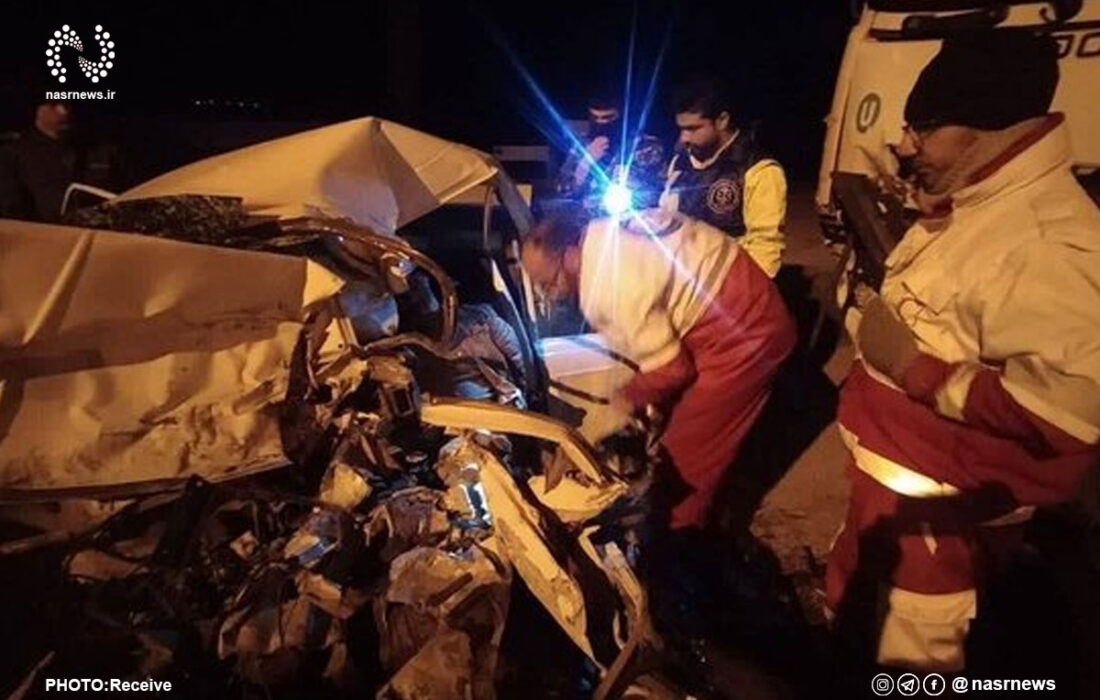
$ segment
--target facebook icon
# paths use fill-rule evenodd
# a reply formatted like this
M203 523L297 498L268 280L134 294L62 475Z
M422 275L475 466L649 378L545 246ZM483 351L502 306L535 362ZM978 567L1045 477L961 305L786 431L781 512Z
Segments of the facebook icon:
M926 695L933 696L937 696L943 693L946 688L946 681L942 676L936 673L931 673L926 676L923 681L923 690Z

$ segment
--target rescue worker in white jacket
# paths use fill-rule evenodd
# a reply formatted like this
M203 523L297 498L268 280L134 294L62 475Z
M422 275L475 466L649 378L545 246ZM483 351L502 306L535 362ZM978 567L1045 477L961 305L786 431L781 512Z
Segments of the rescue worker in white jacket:
M985 575L979 542L1013 540L1034 507L1069 500L1085 471L1097 463L1100 434L1100 212L1072 175L1069 135L1061 114L1047 114L1059 79L1054 40L1015 30L998 30L947 39L913 87L904 112L908 125L898 155L912 159L917 175L922 216L890 255L881 292L864 305L856 336L860 355L841 393L838 421L851 454L852 494L846 523L831 552L827 572L827 600L840 625L862 607L878 617L873 639L865 640L880 664L930 671L958 671L965 667L964 644L977 608L977 584Z
M657 404L669 416L661 441L688 490L672 506L668 524L673 530L704 527L719 482L736 457L740 445L765 404L775 372L795 344L795 327L776 287L735 242L714 226L676 214L655 210L632 214L626 220L602 219L588 223L581 214L563 210L537 224L523 241L523 264L533 282L551 297L577 294L584 316L615 350L634 361L641 369L617 395L620 406L630 411Z

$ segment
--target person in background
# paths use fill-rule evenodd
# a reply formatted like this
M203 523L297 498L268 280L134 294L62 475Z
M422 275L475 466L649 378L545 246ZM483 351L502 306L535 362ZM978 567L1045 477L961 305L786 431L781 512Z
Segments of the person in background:
M623 132L623 124L618 101L604 97L590 100L588 108L588 126L584 148L574 148L565 161L556 180L555 193L559 199L580 202L594 218L605 215L602 196L609 183L621 181L633 192L635 208L641 209L655 204L661 191L664 150L657 138L642 133L635 138L628 152L623 149L624 138L630 140L630 135Z
M674 94L674 110L679 136L678 149L668 167L664 189L660 199L660 206L670 211L677 211L715 226L737 240L741 246L769 277L775 277L779 270L785 243L783 228L786 215L787 184L782 166L759 147L749 129L735 121L731 100L726 86L717 80L708 79L685 83Z
M33 126L17 138L0 146L0 217L13 218L55 223L61 219L61 210L66 191L72 183L77 182L111 190L119 186L119 160L116 150L107 143L87 144L74 137L74 111L69 102L40 99L35 108Z
M964 647L982 598L978 588L993 581L997 561L1022 548L1022 529L1036 507L1072 500L1080 481L1100 457L1100 211L1073 177L1069 134L1062 115L1049 111L1059 78L1056 43L1048 36L1002 29L948 37L917 79L905 106L906 127L898 152L916 174L921 215L890 255L880 291L865 290L861 313L852 311L858 356L841 393L837 424L850 452L851 497L845 524L829 555L825 593L838 631L868 662L923 671L958 672L968 665Z

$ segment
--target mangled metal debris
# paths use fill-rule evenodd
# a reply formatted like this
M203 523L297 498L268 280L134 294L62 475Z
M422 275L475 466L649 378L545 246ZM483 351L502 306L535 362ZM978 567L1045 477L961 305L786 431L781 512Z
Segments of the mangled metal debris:
M395 674L378 696L385 698L490 698L494 696L494 681L500 642L507 616L510 596L511 570L507 564L480 547L474 546L452 551L423 547L404 552L392 563L385 594L375 600L374 611L381 640L380 654L383 668Z
M218 343L197 350L210 373L195 377L190 396L170 392L131 414L139 425L151 415L174 416L186 405L188 419L154 423L190 439L157 441L162 461L137 469L132 457L117 465L109 459L127 451L106 452L101 433L87 444L105 455L96 472L45 470L31 478L10 459L1 471L9 498L51 494L130 496L73 543L63 569L84 628L141 650L124 664L129 673L192 674L195 653L215 661L228 682L277 690L310 680L332 689L373 688L379 698L493 698L514 579L520 579L581 652L605 672L637 647L636 630L649 630L639 585L618 546L596 533L598 516L630 496L628 487L572 428L524 410L514 342L486 308L458 312L458 331L449 345L420 333L395 334L362 342L333 299L342 289L334 276L309 303L289 306L274 337L233 356L233 373L216 370ZM264 417L270 457L263 468L294 466L265 475L238 463L253 443L223 411ZM170 253L205 254L179 242L133 237L134 246L149 243ZM213 388L222 393L201 424L191 401ZM202 297L199 288L183 284L174 296L179 310ZM189 331L184 323L177 340L160 337L161 349L182 353ZM459 398L470 381L483 381L482 402ZM116 382L132 375L131 365L105 365ZM448 377L430 373L441 365L460 367ZM127 450L151 436L148 428L131 438ZM437 391L433 397L419 385L422 372ZM222 308L246 309L223 296Z
M337 692L407 700L492 698L508 649L502 644L520 581L602 680L600 698L624 688L639 649L655 644L643 593L629 562L636 542L622 523L640 495L627 470L615 471L569 426L524 409L540 391L523 324L506 322L491 303L460 305L454 284L435 262L386 233L467 188L506 181L486 160L394 125L370 121L343 125L308 137L325 172L278 170L313 194L306 198L268 189L270 168L236 196L222 166L205 161L80 215L80 225L113 231L0 221L0 472L0 517L37 530L1 551L15 553L57 545L62 613L49 639L65 649L45 656L34 672L64 678L75 658L94 657L118 677L169 677L221 693L314 696ZM337 184L329 171L358 165L339 155L367 128L366 154L384 158L353 178L371 194ZM48 502L105 504L63 524ZM299 141L281 141L254 152L273 163L286 161ZM399 183L376 180L403 163ZM499 191L511 212L519 200ZM274 219L319 213L330 218ZM244 168L244 151L228 159Z
M593 545L596 530L579 511L590 499L555 510L551 493L604 492L604 501L624 492L622 483L609 479L580 486L574 480L599 467L592 463L571 470L549 494L534 495L546 487L543 477L520 481L506 461L525 434L570 433L544 419L505 409L495 420L512 423L511 440L498 433L452 427L452 436L423 422L416 446L432 455L410 470L401 453L407 449L376 433L356 433L355 444L370 437L374 446L353 451L346 447L358 421L342 415L344 434L334 436L313 497L286 473L251 477L212 486L194 480L178 499L142 509L142 499L105 522L65 563L71 587L98 635L129 636L143 651L136 667L172 674L181 672L180 639L198 634L200 650L219 660L228 679L277 692L308 677L330 689L369 688L373 679L356 667L362 658L373 659L378 698L492 698L514 577L518 576L585 655L603 669L612 668L624 648L633 653L632 631L647 630L640 588L620 550L611 542ZM582 445L552 447L585 455ZM374 449L389 454L391 462L375 461ZM363 636L364 619L375 632Z

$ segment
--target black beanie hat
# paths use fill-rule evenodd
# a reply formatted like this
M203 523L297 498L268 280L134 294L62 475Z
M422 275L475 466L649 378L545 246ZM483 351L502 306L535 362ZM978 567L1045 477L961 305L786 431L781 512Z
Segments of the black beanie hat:
M1056 42L1050 37L1013 28L969 33L945 39L939 52L922 71L908 98L905 109L905 119L911 126L952 124L986 130L999 130L1048 112L1059 79Z

